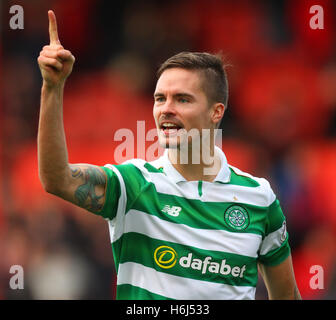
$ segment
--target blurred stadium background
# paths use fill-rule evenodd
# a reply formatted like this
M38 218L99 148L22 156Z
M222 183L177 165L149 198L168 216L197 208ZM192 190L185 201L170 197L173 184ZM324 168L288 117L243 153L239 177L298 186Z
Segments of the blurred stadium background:
M67 83L64 101L64 117L70 161L102 165L114 162L114 151L119 142L113 142L114 133L120 128L136 130L136 120L145 120L147 129L153 128L152 111L152 95L155 83L155 72L160 63L173 54L183 50L221 52L232 65L228 70L230 87L229 107L222 125L223 133L223 149L230 163L257 176L267 177L280 200L287 219L295 271L298 286L304 299L336 299L336 293L336 191L336 3L331 0L218 1L186 0L165 1L43 0L11 1L1 0L1 37L0 166L0 299L110 299L114 297L115 274L107 223L102 219L44 193L38 179L36 142L41 78L36 60L42 47L48 43L47 9L54 9L58 20L59 36L64 47L72 51L76 58L74 70ZM24 8L24 30L11 30L9 26L9 8L16 3ZM324 30L309 29L309 7L316 3L324 8ZM24 269L24 290L10 290L10 265L21 265ZM311 290L309 283L312 276L309 272L312 265L321 265L324 271L324 289ZM267 299L264 285L259 281L256 299Z

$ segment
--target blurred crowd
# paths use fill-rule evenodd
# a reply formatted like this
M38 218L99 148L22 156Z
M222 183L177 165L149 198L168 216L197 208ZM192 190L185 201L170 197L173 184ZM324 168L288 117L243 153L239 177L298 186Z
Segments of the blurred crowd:
M63 46L74 54L76 61L73 72L67 82L64 100L64 119L70 163L90 163L101 165L114 162L114 150L121 142L114 139L115 132L120 128L127 128L136 133L137 121L145 121L147 131L155 126L152 118L153 92L156 81L155 73L159 65L170 56L181 51L197 51L222 52L225 60L230 65L227 69L230 88L229 106L221 126L223 133L222 147L230 163L254 175L269 179L286 215L295 273L299 289L304 299L336 299L336 203L333 198L336 188L336 5L333 0L283 0L263 1L169 0L163 1L51 0L1 1L1 40L0 163L0 299L112 299L115 293L115 271L107 224L103 219L71 205L43 191L38 178L36 137L38 124L41 78L36 60L42 47L49 43L47 9L53 9L57 15L59 36ZM24 12L24 30L12 30L9 26L9 8L15 4L22 5ZM24 270L24 290L12 290L9 286L11 265L21 265ZM311 29L309 8L315 4L322 5L324 14L324 29ZM314 264L323 267L323 288L313 290L309 284L312 277L311 268ZM260 279L256 299L267 299L267 293Z

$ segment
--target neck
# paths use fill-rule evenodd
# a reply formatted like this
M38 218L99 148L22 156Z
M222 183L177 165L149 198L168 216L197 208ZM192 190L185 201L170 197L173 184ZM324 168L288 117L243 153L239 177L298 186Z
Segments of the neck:
M184 151L183 148L171 149L168 150L168 156L170 161L176 170L188 181L195 181L199 180L212 182L217 175L221 167L221 161L219 155L215 153L215 148L213 141L208 147L200 148L194 148L189 145Z

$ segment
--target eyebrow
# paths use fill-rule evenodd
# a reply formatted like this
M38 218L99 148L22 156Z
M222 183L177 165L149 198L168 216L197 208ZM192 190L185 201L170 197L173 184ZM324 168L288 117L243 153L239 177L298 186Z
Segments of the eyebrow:
M195 99L194 95L188 93L182 92L181 93L177 93L172 96L176 98L186 97L191 99ZM161 97L166 96L162 93L158 92L159 93L154 93L154 98L159 97Z

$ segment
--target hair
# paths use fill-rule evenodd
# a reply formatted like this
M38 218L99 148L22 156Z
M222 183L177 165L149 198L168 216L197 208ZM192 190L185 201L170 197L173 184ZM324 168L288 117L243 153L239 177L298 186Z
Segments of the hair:
M228 98L228 84L227 75L225 69L228 65L224 65L221 54L212 54L204 52L181 52L171 57L161 64L157 72L157 77L159 78L165 70L173 68L180 68L188 70L195 70L199 71L203 78L202 85L208 100L209 104L219 102L224 104L225 108L227 108Z

